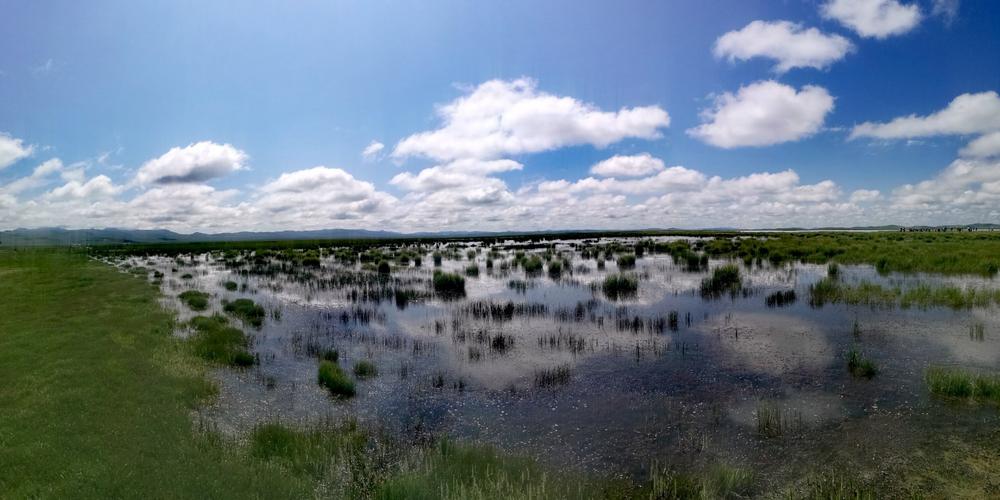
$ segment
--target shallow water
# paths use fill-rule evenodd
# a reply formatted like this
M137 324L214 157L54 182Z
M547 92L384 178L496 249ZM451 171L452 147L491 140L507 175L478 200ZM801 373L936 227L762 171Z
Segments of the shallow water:
M637 260L638 294L628 299L609 301L598 286L606 274L618 272L612 260L600 271L594 259L582 260L567 241L556 247L572 257L572 271L555 280L544 274L529 278L519 269L487 271L485 250L477 257L481 276L466 279L466 298L452 302L430 296L401 307L391 298L378 303L351 300L352 286L328 286L334 276L370 276L357 265L345 266L327 257L311 277L239 275L208 253L179 265L171 257L135 258L118 262L163 271L164 302L184 319L221 310L221 301L247 297L266 307L270 315L261 328L245 327L260 363L248 370L217 369L221 395L200 416L227 433L243 431L258 422L276 420L304 422L352 416L407 438L440 435L485 442L555 464L641 476L651 463L689 464L722 461L753 464L778 476L796 459L819 462L833 450L878 444L876 455L905 447L945 419L952 425L970 427L997 425L996 411L945 407L927 394L922 376L929 363L992 369L1000 364L1000 312L996 309L873 309L866 306L809 306L809 285L826 276L826 265L741 266L743 293L705 300L698 289L707 272L687 272L667 255L649 254ZM316 383L317 351L338 348L341 365L348 371L357 359L372 359L379 369L378 377L358 382L358 396L337 401ZM903 288L923 283L996 288L1000 284L986 278L925 275L878 275L871 266L841 266L840 275L845 282L869 281ZM423 267L393 268L392 281L401 287L429 293L433 262L428 252ZM876 362L880 373L872 380L853 378L848 372L843 354L854 345ZM757 417L763 405L778 410L786 428L781 437L764 438L757 431ZM213 294L211 310L194 314L175 298L188 288ZM482 317L469 306L482 301L535 306ZM541 370L569 367L569 381L542 387L535 379ZM782 307L768 307L764 300L771 292L795 289L797 301ZM462 273L469 260L444 260L443 269ZM522 293L507 286L514 279L531 283ZM982 340L969 334L974 324L985 326ZM229 279L246 287L228 292L222 284ZM678 314L676 330L667 319L673 310Z

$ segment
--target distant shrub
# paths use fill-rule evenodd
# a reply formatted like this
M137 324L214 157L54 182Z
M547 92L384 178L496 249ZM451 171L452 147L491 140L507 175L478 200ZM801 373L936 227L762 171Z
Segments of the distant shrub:
M525 272L530 275L534 275L540 273L543 268L543 262L541 258L535 255L525 258L522 262L522 266Z
M478 277L479 273L479 269L478 265L474 264L470 264L472 265L467 266L465 270L465 274L470 277Z
M382 275L386 275L390 274L391 270L390 264L386 261L381 261L378 265L377 270L378 274Z
M226 281L224 284L225 289L229 291L236 291L238 288L238 284L234 281Z

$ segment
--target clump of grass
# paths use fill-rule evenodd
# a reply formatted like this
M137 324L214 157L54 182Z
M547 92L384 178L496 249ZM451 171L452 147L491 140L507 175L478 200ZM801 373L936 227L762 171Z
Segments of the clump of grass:
M339 351L336 349L325 349L320 355L321 360L329 361L335 363L339 362Z
M683 473L675 470L663 468L655 468L651 473L649 498L654 498L660 500L717 499L730 498L748 498L753 491L753 475L751 470L720 464L713 467L703 474Z
M985 340L985 325L981 323L977 323L970 326L969 335L970 339L981 342Z
M606 276L602 285L602 290L607 297L612 300L616 300L623 298L633 297L637 294L638 286L638 278L633 274L615 274Z
M189 339L195 353L200 357L209 361L234 366L249 366L254 364L255 360L254 356L247 351L247 339L243 331L237 328L230 326L224 317L217 315L211 317L199 316L191 319L189 324L195 332Z
M839 265L833 261L832 263L828 264L827 271L827 277L832 279L836 279L839 277L840 273Z
M189 273L186 273L181 276L181 279L185 280L189 280L193 279L193 275Z
M925 381L931 393L940 396L976 400L974 401L1000 403L1000 375L994 374L979 373L958 368L942 367L929 367L925 373Z
M433 264L436 267L440 267L442 264L442 254L439 252L435 252L432 254Z
M809 477L799 491L793 492L787 492L786 498L796 498L812 500L832 500L836 499L865 500L874 500L886 497L884 493L875 486L862 481L854 474L849 475L840 473L825 473Z
M236 291L238 288L238 284L234 281L226 281L224 284L225 289L229 291Z
M848 370L853 376L871 379L877 374L878 370L876 366L872 360L866 357L856 348L851 348L848 352L846 356Z
M378 374L377 368L374 363L368 360L358 360L353 367L353 371L356 377L361 378L367 378L375 376Z
M541 258L535 255L534 255L523 260L522 266L526 274L531 275L535 275L541 272L543 268L543 262Z
M478 277L480 272L477 264L471 264L465 268L465 272L466 276L473 277Z
M435 271L432 278L433 287L436 293L446 297L460 297L465 295L465 280L461 275L439 271Z
M541 388L546 388L565 384L569 382L571 378L571 370L569 365L562 365L552 368L546 368L536 371L534 377L534 386Z
M193 310L200 311L207 309L210 295L207 293L195 290L190 290L183 292L178 296L180 300Z
M727 292L732 294L738 292L742 283L739 268L733 264L727 264L714 269L711 276L703 280L701 284L701 293L703 297L718 297Z
M788 433L794 432L802 427L801 412L786 412L776 404L762 401L758 403L755 415L757 432L759 436L766 438L780 437Z
M634 269L636 261L636 256L633 254L625 254L617 257L617 264L619 269L623 270Z
M795 290L785 290L783 291L777 291L769 295L765 299L765 303L767 307L783 307L789 305L794 304L797 299Z
M381 275L386 275L390 274L391 270L390 264L386 261L380 261L377 267L377 273Z
M265 309L261 306L248 299L243 298L230 302L224 302L224 311L233 315L239 318L245 322L257 327L261 326L266 315Z
M562 272L562 264L559 260L554 260L549 263L548 269L548 273L551 278L557 279L561 276Z
M355 384L339 366L333 362L324 360L320 362L318 373L318 383L328 389L332 395L339 397L353 397L356 393Z

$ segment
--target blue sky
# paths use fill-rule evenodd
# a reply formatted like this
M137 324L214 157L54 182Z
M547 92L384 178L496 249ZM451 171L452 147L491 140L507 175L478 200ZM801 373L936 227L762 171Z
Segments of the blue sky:
M983 0L827 0L747 1L644 2L3 2L0 21L0 228L59 225L71 227L167 227L179 231L339 227L362 227L404 230L827 225L848 224L997 222L1000 217L1000 171L994 114L1000 77L1000 3ZM475 95L487 103L495 94L514 92L511 107L491 111L503 122L521 109L524 128L495 131L512 145L487 152L444 151L439 144L418 144L404 155L396 145L412 135L444 129L449 118L437 108ZM670 116L638 127L618 111L654 109ZM452 143L456 133L480 145L495 138L457 127L435 139ZM548 98L570 100L581 108L551 121ZM593 173L594 166L613 157L620 164L604 176ZM590 130L591 111L613 122ZM385 147L367 159L361 153L374 140ZM727 51L718 49L726 33L735 33ZM482 162L514 161L500 168ZM892 122L912 114L917 122ZM782 60L795 67L775 71ZM982 138L974 154L965 148Z

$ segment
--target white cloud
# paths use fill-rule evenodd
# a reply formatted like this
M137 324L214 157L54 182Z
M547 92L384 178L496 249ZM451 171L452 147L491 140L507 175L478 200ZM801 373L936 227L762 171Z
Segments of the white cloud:
M123 190L123 187L114 185L110 178L104 175L99 175L86 182L75 180L71 180L64 185L54 189L45 195L44 199L54 200L63 199L88 199L109 198L117 194Z
M1000 131L986 134L972 141L963 148L960 152L960 156L967 157L985 158L992 157L1000 157Z
M370 161L376 159L386 146L383 143L373 140L366 146L362 152L362 156L365 160Z
M617 111L602 111L595 106L570 97L562 97L538 91L534 80L522 78L513 81L493 80L483 83L471 90L468 94L438 108L437 113L443 122L441 128L412 135L400 141L391 155L396 158L421 156L444 161L465 158L494 159L502 156L546 151L568 146L588 144L597 147L604 147L627 138L655 139L660 137L660 129L669 126L670 120L668 113L657 106L623 108Z
M248 158L244 152L228 144L218 144L207 140L183 147L174 147L160 157L147 161L138 171L135 180L139 185L185 183L197 183L224 176L234 171L243 169Z
M714 48L715 57L726 58L730 61L747 60L756 57L763 57L775 60L778 64L773 68L779 74L794 68L810 68L823 69L846 56L854 48L849 40L839 35L827 35L814 28L803 29L803 25L786 21L775 21L771 22L756 20L739 30L727 32L717 39Z
M25 145L22 139L15 138L5 133L0 132L0 170L5 168L32 154L34 150L33 146L29 145Z
M907 184L893 191L892 200L894 209L914 211L925 219L932 217L941 221L979 222L996 220L989 217L989 213L995 213L1000 205L1000 159L957 159L932 179L913 184Z
M914 114L894 119L887 123L879 123L865 122L854 127L849 138L868 137L882 139L898 139L944 135L960 135L982 133L1000 130L1000 95L993 91L960 95L952 100L946 108L926 116L918 116Z
M946 23L951 24L957 16L960 5L960 0L934 0L933 5L932 14L944 17Z
M637 177L646 176L664 170L664 164L662 160L653 157L647 153L642 153L644 154L628 156L617 155L593 165L590 170L591 173L603 177Z
M906 5L901 3L897 0L829 0L820 8L824 17L836 20L864 37L882 39L889 36L903 34L913 29L920 21L922 16L919 6L914 3Z
M875 201L881 199L881 194L879 190L859 189L852 192L852 193L849 199L851 203L866 203Z
M384 211L395 204L396 199L390 195L377 191L372 183L356 179L349 173L341 169L322 166L285 173L277 179L261 187L253 206L271 227L295 227L324 228L347 221L367 221L373 224L379 221L369 219L374 214Z
M48 178L55 173L63 171L63 165L60 159L56 158L52 158L36 167L30 175L22 177L4 185L0 185L0 193L12 195L16 195L22 192L42 186L49 182Z
M713 108L702 111L703 124L687 131L689 135L717 147L730 148L745 146L764 146L803 139L812 135L821 129L827 114L834 108L834 98L822 87L807 85L798 91L793 87L771 80L757 82L740 88L735 95L727 92L715 98Z

